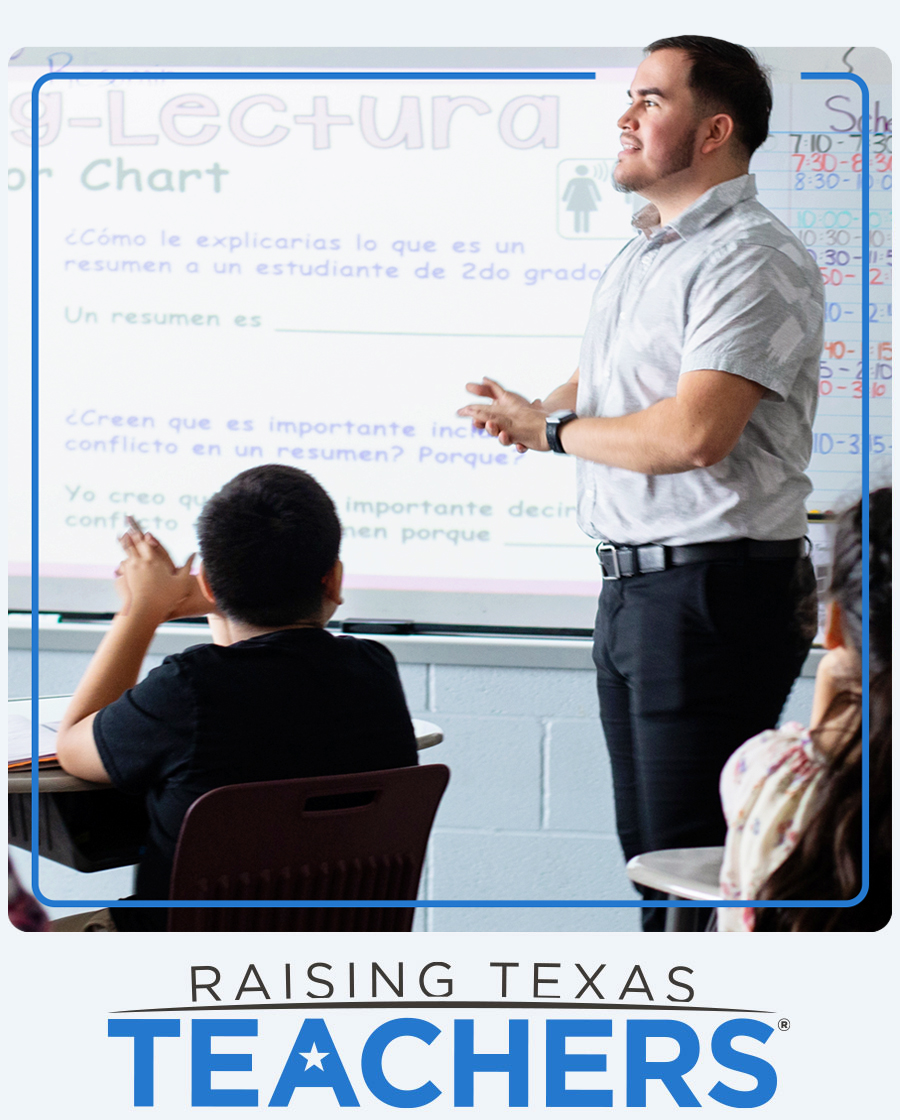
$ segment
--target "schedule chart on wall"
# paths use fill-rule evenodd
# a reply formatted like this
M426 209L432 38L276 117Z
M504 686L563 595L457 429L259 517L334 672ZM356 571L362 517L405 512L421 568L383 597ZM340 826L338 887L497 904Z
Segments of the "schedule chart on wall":
M761 200L789 226L819 266L825 288L825 340L820 366L819 399L810 472L815 484L809 511L825 512L841 506L858 491L863 454L861 420L863 407L870 411L869 453L872 482L889 482L891 472L892 344L892 132L890 88L876 83L870 87L870 120L861 120L859 89L849 82L821 80L776 90L774 131L754 162ZM869 188L868 243L863 240L862 186L865 174ZM862 319L868 323L868 384L863 383ZM863 127L869 127L870 156L868 169L863 166Z
M456 417L467 381L491 376L532 397L543 396L574 370L593 290L611 259L633 234L629 219L642 200L617 193L610 182L632 68L620 55L582 70L556 50L544 69L417 73L240 70L86 67L56 73L38 89L34 130L31 89L48 69L38 63L11 67L10 245L17 284L11 284L11 452L23 480L29 463L29 277L32 177L38 171L38 368L41 572L80 587L108 579L126 512L138 516L181 557L195 549L194 523L205 498L240 470L261 462L284 462L312 471L333 495L345 528L345 558L350 588L543 596L595 596L599 578L591 544L576 527L573 463L561 456L516 455ZM807 68L846 70L845 51L761 51L772 65L775 105L770 138L752 161L762 201L792 229L819 266L826 290L826 324L812 462L810 511L837 510L859 492L863 455L870 454L873 481L889 477L891 388L891 110L887 61L879 51L851 53L870 89L870 120L862 120L860 89L849 80L804 81ZM12 495L11 573L29 572L29 498L23 486ZM869 233L863 244L862 182L870 188ZM872 415L869 447L861 446L862 408ZM871 132L869 166L863 167L862 134ZM863 320L870 331L868 356L861 352Z

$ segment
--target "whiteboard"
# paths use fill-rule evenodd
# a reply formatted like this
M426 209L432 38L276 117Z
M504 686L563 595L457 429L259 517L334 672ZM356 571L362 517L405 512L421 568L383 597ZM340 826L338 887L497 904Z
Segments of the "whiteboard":
M491 51L463 70L455 52L337 58L333 54L126 58L122 52L31 52L11 67L10 239L20 285L12 285L11 453L17 479L10 536L13 605L24 606L29 564L28 430L31 86L52 67L55 77L40 88L38 284L38 434L41 607L48 610L109 610L115 605L109 580L126 512L135 515L181 558L195 548L194 523L204 500L239 470L268 461L309 469L332 494L342 521L349 597L342 614L477 624L590 627L599 583L593 545L576 528L573 462L559 456L512 453L456 417L466 382L489 375L530 396L544 396L574 370L592 292L607 263L629 238L633 200L609 186L626 90L641 52ZM869 69L874 128L870 245L860 244L858 90L850 82L800 82L804 68L845 69L840 52L762 51L776 65L772 135L753 162L762 201L797 232L824 272L828 305L810 509L831 510L860 489L862 275L870 267L872 467L884 472L890 456L890 93L886 57L873 50L853 58Z

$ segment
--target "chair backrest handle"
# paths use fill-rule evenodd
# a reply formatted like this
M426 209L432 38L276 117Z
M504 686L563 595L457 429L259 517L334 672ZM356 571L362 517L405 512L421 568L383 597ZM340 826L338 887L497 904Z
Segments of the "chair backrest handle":
M359 791L320 795L314 795L307 798L304 803L302 809L302 814L342 811L355 808L361 808L372 804L378 796L380 790L363 790Z

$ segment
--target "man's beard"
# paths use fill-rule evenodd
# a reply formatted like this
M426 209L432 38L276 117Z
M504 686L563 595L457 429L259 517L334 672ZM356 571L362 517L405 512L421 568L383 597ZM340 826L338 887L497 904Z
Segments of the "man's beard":
M669 155L663 167L654 173L646 169L635 171L635 177L620 183L613 170L612 180L613 186L617 192L626 194L639 193L667 178L690 168L693 164L695 133L691 131L685 134L679 144Z

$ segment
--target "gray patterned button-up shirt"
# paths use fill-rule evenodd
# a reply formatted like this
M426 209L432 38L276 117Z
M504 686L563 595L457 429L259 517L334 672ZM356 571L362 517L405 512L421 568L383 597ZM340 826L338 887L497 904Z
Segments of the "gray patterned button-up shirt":
M759 383L766 390L733 451L716 465L675 474L653 476L578 460L578 521L588 535L626 544L657 542L671 545L743 538L774 540L801 537L806 531L805 500L812 487L805 473L811 452L824 315L823 285L816 265L795 236L756 200L755 177L747 175L716 185L667 226L661 228L656 207L647 205L633 220L639 232L611 263L596 289L581 353L577 411L580 416L621 416L675 395L680 374L698 369L722 370Z

